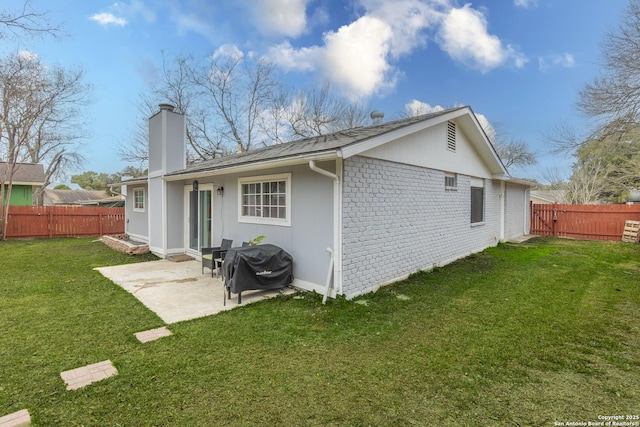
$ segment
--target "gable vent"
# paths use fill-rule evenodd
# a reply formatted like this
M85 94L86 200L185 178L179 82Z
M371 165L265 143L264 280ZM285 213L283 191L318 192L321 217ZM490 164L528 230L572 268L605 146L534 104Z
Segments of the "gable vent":
M447 122L447 150L455 152L456 150L456 124L452 122Z

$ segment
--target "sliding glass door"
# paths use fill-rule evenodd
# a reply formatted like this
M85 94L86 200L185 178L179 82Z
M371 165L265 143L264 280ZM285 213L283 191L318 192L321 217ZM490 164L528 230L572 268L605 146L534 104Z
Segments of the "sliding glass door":
M186 204L188 211L186 216L187 224L185 224L188 248L192 251L199 252L202 247L211 247L212 221L212 194L213 190L212 185L201 185L198 189L194 189L192 185L185 187L185 196L187 200Z

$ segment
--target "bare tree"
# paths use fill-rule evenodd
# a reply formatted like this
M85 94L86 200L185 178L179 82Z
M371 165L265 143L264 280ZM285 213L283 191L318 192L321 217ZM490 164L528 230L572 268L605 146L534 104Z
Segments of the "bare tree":
M610 173L598 158L592 158L591 161L579 168L575 169L567 185L567 197L570 203L575 204L596 204L601 202L601 194L605 187L606 179Z
M35 54L28 52L18 52L0 60L0 121L3 125L3 132L0 136L0 158L4 158L9 165L7 172L0 180L9 184L6 191L10 192L16 165L21 162L34 163L46 163L45 187L66 166L78 162L81 158L77 151L77 142L83 136L81 120L82 108L87 104L89 87L82 82L83 70L72 70L55 67L51 68L42 64ZM36 192L34 197L38 198L40 194Z
M162 70L157 79L151 84L147 93L141 95L138 107L141 117L146 118L155 113L159 102L168 102L174 105L176 112L185 114L188 146L187 155L189 162L217 157L234 152L290 141L298 138L321 134L364 124L367 118L367 112L363 106L340 97L327 85L306 91L301 90L291 96L279 79L273 65L263 60L243 55L239 50L219 50L209 58L201 61L189 56L178 56L173 62L163 61ZM120 143L119 153L123 159L141 164L147 160L147 132L145 119L140 121L127 144Z
M35 81L22 80L29 74L19 68L9 72L9 79L0 83L1 97L0 114L0 148L4 153L6 165L0 176L0 239L4 240L6 236L8 213L7 207L10 199L13 183L13 178L24 147L28 142L30 137L28 128L36 124L27 120L23 123L26 127L14 126L14 119L22 107L28 111L38 102L33 99L40 87L41 83ZM62 35L61 26L50 23L47 12L37 12L32 9L30 0L24 0L22 8L14 11L6 10L0 10L0 41L12 36L21 38L50 36L56 38Z
M639 123L640 115L640 49L640 0L630 0L618 29L608 33L605 38L601 51L602 59L602 74L586 85L579 93L578 107L586 116L598 119L599 124L597 133L601 135L606 131L613 130L607 125L615 122L617 126L634 127Z
M21 37L28 36L32 37L41 36L49 36L58 37L62 34L62 30L61 26L50 22L46 12L36 12L31 7L31 0L24 0L23 5L20 9L12 11L8 10L0 10L0 40L8 38L11 36L16 37Z
M0 220L0 239L5 240L8 216L8 207L13 185L13 178L24 156L24 148L27 144L30 136L29 130L33 124L33 115L25 115L24 112L38 112L43 108L36 99L39 91L42 87L42 82L31 77L32 70L16 56L16 61L2 64L1 73L7 77L0 80L2 100L0 115L0 155L4 158L5 166L0 177L0 204L2 216Z
M306 91L299 91L288 107L287 123L294 137L307 137L320 135L365 124L369 119L365 108L359 103L352 103L334 92L329 84L325 84Z
M494 146L506 169L508 170L512 167L516 167L532 165L536 163L535 155L530 151L527 143L522 140L511 139L507 140L497 140L494 142Z

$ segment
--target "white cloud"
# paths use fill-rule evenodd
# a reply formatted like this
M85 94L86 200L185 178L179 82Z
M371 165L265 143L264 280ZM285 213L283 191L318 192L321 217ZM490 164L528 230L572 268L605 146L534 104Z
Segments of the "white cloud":
M553 67L571 68L575 66L575 59L573 55L567 52L560 54L553 54L538 58L539 67L540 71L546 71Z
M411 117L442 111L445 109L440 105L432 106L430 104L414 99L409 103L405 104L405 111L406 115Z
M436 22L438 13L427 2L420 0L399 0L392 2L381 0L360 0L365 12L361 17L349 24L341 27L336 31L330 31L324 34L324 45L307 47L295 48L287 41L273 47L267 55L271 60L288 69L307 70L317 71L352 97L366 96L389 89L395 85L398 73L391 61L426 44L424 30Z
M422 0L397 0L393 1L381 0L360 0L367 14L388 23L392 31L390 42L390 53L395 57L409 53L416 48L426 45L427 39L425 31L437 24L442 18L446 9L447 1Z
M246 2L255 17L256 24L263 33L270 35L277 35L289 37L296 37L304 33L307 27L306 6L308 0L270 0L250 1Z
M394 64L398 59L426 46L429 38L435 38L442 49L453 59L482 72L486 72L507 64L523 67L529 59L512 46L503 44L499 37L489 34L487 21L483 13L474 9L468 4L460 8L453 8L453 0L357 0L362 16L334 31L325 32L321 45L295 47L291 41L286 40L272 47L266 55L270 60L287 69L317 72L353 97L367 96L393 88L400 72ZM303 13L298 9L297 16ZM308 2L299 0L298 4Z
M454 59L472 68L477 69L484 73L503 65L509 60L513 60L516 67L522 67L527 61L526 57L520 53L512 46L504 46L500 39L496 36L488 33L486 18L481 12L473 9L467 4L461 8L451 9L443 21L439 34L439 42L442 48Z
M365 16L352 23L339 28L337 32L329 32L324 35L325 46L315 46L308 48L294 49L288 41L271 48L267 55L271 60L288 69L305 70L316 70L338 87L345 91L347 95L355 98L372 94L395 84L395 76L393 67L386 61L390 51L391 27L382 20L369 16Z
M89 19L94 21L103 26L107 26L111 25L124 27L128 23L126 19L118 17L112 14L113 13L104 12L102 13L97 13L89 17Z
M224 44L216 49L212 55L213 59L217 59L223 57L228 57L235 60L242 58L244 55L242 51L234 44Z
M395 83L391 79L391 67L387 61L392 33L390 26L382 20L368 16L364 16L348 26L344 26L334 33L325 34L325 41L326 45L324 71L326 76L332 76L334 81L340 86L351 89L355 96L365 96Z
M514 5L517 7L528 8L531 6L536 6L537 4L537 0L514 0Z
M316 46L305 48L296 49L287 41L271 47L267 52L266 55L271 61L288 70L311 71L315 70L321 63L321 59L323 55L323 48Z

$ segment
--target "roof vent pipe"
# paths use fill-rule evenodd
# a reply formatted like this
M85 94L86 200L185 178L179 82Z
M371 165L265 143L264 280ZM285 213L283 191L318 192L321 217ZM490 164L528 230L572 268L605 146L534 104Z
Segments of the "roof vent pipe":
M383 112L378 110L375 110L371 112L370 117L374 125L375 124L381 124L383 120L384 116L384 114Z
M173 105L167 103L163 103L159 104L160 111L165 110L170 112L174 112L175 107Z

